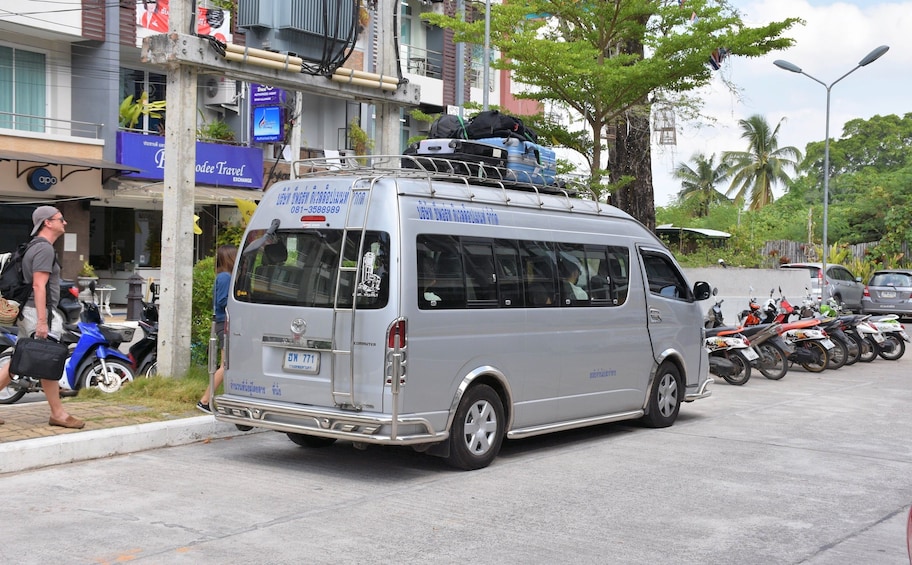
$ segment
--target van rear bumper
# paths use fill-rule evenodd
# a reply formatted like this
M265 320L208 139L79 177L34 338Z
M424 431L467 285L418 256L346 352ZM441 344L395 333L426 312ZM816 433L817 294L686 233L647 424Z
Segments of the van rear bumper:
M684 400L686 402L693 402L693 401L711 396L712 392L708 389L709 385L714 384L714 379L707 377L699 387L694 393L686 393Z
M441 442L449 437L448 431L436 431L428 420L420 417L402 416L395 420L389 414L357 412L306 405L286 403L228 395L215 397L212 408L217 420L234 424L350 441L386 445L410 445Z

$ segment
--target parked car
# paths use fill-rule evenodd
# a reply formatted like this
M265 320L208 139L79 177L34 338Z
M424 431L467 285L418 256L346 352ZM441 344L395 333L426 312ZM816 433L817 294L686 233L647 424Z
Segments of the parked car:
M868 282L863 294L862 303L862 312L866 314L884 314L893 313L903 317L912 317L912 270L897 269L875 271Z
M862 298L865 288L860 277L856 277L851 271L842 265L827 263L827 278L823 282L822 263L791 263L780 266L784 269L803 269L807 271L810 278L810 283L808 287L812 296L819 302L821 298L821 281L826 292L823 296L825 300L832 296L839 303L844 304L847 309L859 313L862 309Z

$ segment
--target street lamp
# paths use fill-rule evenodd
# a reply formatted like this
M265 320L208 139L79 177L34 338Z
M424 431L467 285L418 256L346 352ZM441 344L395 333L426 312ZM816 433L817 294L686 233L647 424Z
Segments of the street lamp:
M879 58L889 50L889 46L883 45L876 48L866 55L856 66L828 85L822 81L810 75L794 64L784 60L774 60L774 65L788 71L804 75L825 87L826 91L826 123L823 182L824 186L823 215L823 242L822 265L821 296L821 301L825 300L823 292L827 279L827 268L826 259L828 251L828 203L829 197L828 193L829 177L829 145L830 141L829 130L830 106L830 96L832 87L857 69L873 62Z

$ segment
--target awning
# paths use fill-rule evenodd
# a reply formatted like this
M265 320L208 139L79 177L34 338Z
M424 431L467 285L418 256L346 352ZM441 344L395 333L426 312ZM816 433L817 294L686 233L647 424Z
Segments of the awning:
M731 237L731 234L726 232L705 228L695 228L677 227L670 224L656 226L656 233L662 235L689 233L712 239L723 239Z
M146 183L135 181L120 180L114 190L105 189L105 193L110 204L127 203L134 206L138 201L161 204L163 199L163 190L164 186L162 182ZM249 189L227 188L197 185L194 189L194 201L196 205L235 205L235 199L254 201L258 202L263 197L263 190Z
M100 159L92 159L63 156L55 156L14 151L0 148L0 161L17 161L17 178L36 166L51 166L56 165L60 167L60 180L65 180L71 173L93 170L102 170L102 184L112 177L123 172L141 172L141 170L134 167ZM31 165L20 168L23 163L31 163ZM65 166L73 169L64 172Z

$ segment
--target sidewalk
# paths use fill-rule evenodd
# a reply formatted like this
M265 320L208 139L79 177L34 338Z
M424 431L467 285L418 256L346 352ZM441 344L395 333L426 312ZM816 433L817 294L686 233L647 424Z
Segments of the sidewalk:
M202 414L193 408L182 414L168 415L164 421L160 415L151 414L145 407L102 401L71 403L64 401L69 411L87 423L81 431L48 426L49 410L46 402L32 402L0 407L0 416L6 423L0 426L0 474L9 473L74 462L106 457L233 436L241 434L234 425L216 422L213 416Z
M104 399L74 403L62 399L69 412L87 423L81 431L48 425L49 411L46 401L28 402L23 401L16 404L0 406L0 417L6 422L0 426L0 474L15 472L49 466L196 442L216 438L228 437L242 433L233 425L216 422L213 416L203 414L191 405L183 413L160 415L143 406L126 404ZM106 323L119 323L125 321L125 310L113 307L113 315L105 318Z

